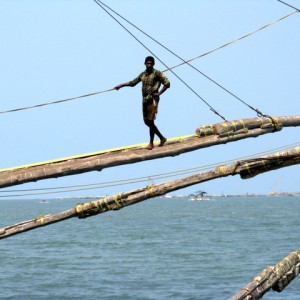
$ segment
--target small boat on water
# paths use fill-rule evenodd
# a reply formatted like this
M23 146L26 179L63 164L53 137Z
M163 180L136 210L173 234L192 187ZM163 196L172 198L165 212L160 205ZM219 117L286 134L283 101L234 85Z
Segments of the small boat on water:
M49 202L45 199L43 199L39 201L41 202L39 203L47 203Z
M203 191L199 191L194 194L191 194L190 197L190 201L197 201L210 200L210 198L204 194L208 194L207 193Z

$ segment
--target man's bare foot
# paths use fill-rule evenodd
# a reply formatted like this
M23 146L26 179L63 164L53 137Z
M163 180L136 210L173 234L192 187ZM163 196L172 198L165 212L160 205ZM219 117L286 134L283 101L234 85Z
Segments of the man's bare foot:
M166 143L167 139L166 138L162 138L164 139L161 139L161 141L159 145L160 146L162 146Z
M145 149L150 150L152 150L154 147L154 145L150 143L149 144Z

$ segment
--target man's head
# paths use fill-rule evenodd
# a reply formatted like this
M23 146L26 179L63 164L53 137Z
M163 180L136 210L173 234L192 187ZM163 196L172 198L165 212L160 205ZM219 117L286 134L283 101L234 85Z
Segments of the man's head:
M145 65L147 70L150 71L152 70L155 63L155 61L153 57L151 56L149 56L145 58Z
M154 57L150 56L147 56L145 59L145 64L148 62L152 62L154 67L155 62Z

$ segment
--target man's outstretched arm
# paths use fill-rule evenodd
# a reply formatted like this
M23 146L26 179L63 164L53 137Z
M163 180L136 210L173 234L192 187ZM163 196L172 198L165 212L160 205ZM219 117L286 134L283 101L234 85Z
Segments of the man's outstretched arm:
M119 90L119 89L124 87L127 86L131 86L130 82L126 82L128 83L123 83L118 85L114 87L114 89Z

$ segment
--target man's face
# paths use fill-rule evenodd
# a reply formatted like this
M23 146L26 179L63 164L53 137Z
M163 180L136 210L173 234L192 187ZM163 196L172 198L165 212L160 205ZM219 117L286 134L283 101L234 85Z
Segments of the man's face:
M147 70L147 71L151 71L152 70L154 65L152 61L146 61L145 65Z

